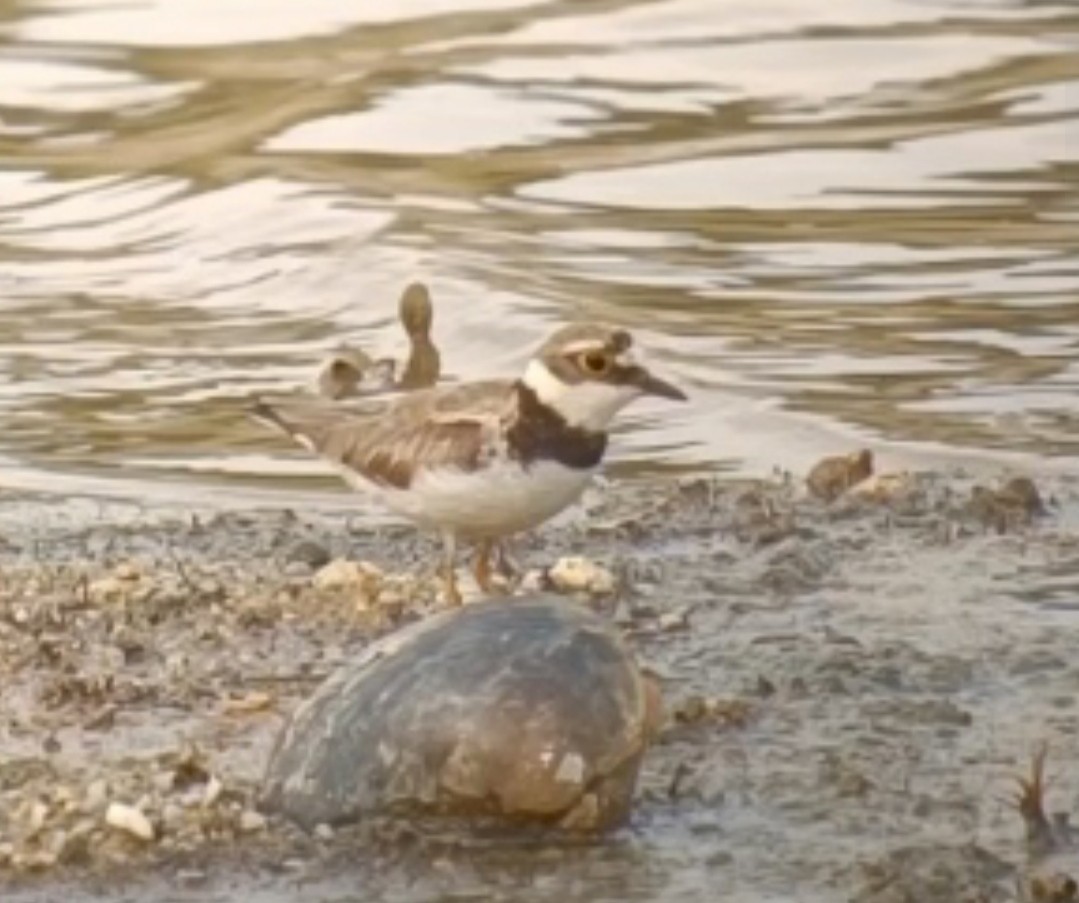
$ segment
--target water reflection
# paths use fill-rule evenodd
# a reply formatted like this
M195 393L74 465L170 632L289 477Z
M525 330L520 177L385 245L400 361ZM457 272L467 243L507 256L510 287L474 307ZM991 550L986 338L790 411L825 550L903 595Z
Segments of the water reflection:
M400 354L391 301L408 281L428 281L439 302L439 340L453 379L516 372L553 322L584 314L630 325L673 378L693 388L692 409L659 419L643 406L618 437L615 458L625 467L804 467L816 456L856 440L898 460L924 454L1026 453L1046 462L1079 452L1079 258L1075 243L1079 62L1073 50L1079 16L1069 3L971 3L853 0L826 5L690 0L602 3L419 0L382 6L228 0L200 15L189 0L156 0L125 7L88 0L22 0L0 17L0 304L0 450L8 483L56 469L74 486L83 475L310 484L323 473L315 464L269 458L237 410L251 393L307 386L314 368L343 340L380 356Z

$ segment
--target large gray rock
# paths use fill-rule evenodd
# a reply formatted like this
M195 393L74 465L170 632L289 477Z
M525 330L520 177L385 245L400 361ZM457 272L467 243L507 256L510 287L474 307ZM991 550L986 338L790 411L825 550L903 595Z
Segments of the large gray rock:
M566 599L540 596L480 603L437 615L386 637L328 679L309 700L298 707L271 755L262 795L263 808L282 813L305 826L348 823L372 813L443 814L539 821L570 829L599 830L619 824L628 816L642 755L661 717L657 686L643 676L620 638L596 615Z

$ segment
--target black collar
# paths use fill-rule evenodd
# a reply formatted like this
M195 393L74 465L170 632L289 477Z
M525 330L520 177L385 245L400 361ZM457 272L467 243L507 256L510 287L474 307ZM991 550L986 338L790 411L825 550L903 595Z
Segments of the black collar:
M514 385L517 401L516 418L508 429L507 438L510 454L527 466L540 460L552 460L571 468L585 470L595 468L602 459L607 443L607 434L570 425L560 413L540 400L535 391L519 379Z

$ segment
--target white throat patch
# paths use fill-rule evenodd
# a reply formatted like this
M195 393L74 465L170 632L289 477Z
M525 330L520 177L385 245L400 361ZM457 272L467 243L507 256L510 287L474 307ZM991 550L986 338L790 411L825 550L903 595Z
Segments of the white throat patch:
M575 384L569 384L560 379L539 359L534 359L529 363L522 381L536 393L539 400L559 413L570 425L597 431L605 431L617 413L641 393L636 386L587 381Z

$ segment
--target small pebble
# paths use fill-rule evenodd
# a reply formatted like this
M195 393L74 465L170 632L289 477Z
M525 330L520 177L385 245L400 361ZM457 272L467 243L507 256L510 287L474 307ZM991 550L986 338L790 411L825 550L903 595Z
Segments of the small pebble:
M149 819L137 808L117 802L111 802L106 812L105 822L111 827L146 842L154 841L155 837L155 830Z
M658 618L658 625L660 629L666 632L672 632L685 629L689 626L689 619L687 610L666 612Z
M88 587L88 594L94 601L110 601L122 597L130 591L131 581L122 580L114 576L106 576L90 583Z
M380 571L369 564L337 559L321 568L313 577L312 584L316 590L325 591L366 589L378 581L381 576Z
M227 698L223 704L223 711L227 714L244 714L264 711L273 707L276 700L272 694L262 691L252 691L240 697Z
M132 563L126 562L120 564L114 569L113 576L120 581L131 582L139 580L141 576L139 569Z
M872 475L874 471L873 454L867 448L847 455L826 457L817 463L811 470L806 479L807 487L812 494L827 501L833 500Z
M1079 900L1079 883L1067 873L1060 872L1049 874L1034 874L1029 877L1024 898L1032 903L1072 903Z
M535 569L531 569L524 574L519 583L518 591L522 593L533 593L542 591L546 585L546 575L543 570Z
M182 886L190 888L203 885L207 880L208 876L206 872L198 869L182 869L175 874L175 881Z
M42 828L49 814L49 809L42 801L36 801L31 805L28 822L31 832L37 832Z
M265 817L260 813L253 810L246 810L240 815L239 827L241 832L246 833L252 833L260 831L266 827L267 821Z
M915 478L909 471L900 472L875 474L855 485L850 491L850 495L862 500L882 504L890 503L905 495L915 487Z
M548 577L557 589L564 591L583 591L596 595L607 595L614 592L616 584L613 574L603 566L581 556L562 557L548 570Z
M283 569L284 576L291 578L306 578L310 576L312 572L311 566L302 561L291 561L286 563Z
M202 798L202 803L203 807L208 808L214 805L220 797L224 789L220 780L215 776L211 776L205 787Z
M332 557L327 549L317 542L310 540L303 540L294 545L286 554L287 565L298 565L306 567L308 572L319 570L331 562Z

